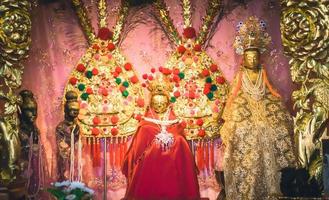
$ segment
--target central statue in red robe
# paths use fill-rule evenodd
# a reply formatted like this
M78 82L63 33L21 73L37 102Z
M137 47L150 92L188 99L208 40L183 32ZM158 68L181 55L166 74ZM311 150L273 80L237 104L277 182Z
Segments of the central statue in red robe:
M127 153L123 165L123 171L128 181L125 199L130 200L193 200L200 199L199 187L197 177L197 170L194 159L187 142L183 134L185 126L177 120L169 104L169 84L166 84L162 81L152 81L148 88L151 93L151 99L150 106L145 115L141 121Z

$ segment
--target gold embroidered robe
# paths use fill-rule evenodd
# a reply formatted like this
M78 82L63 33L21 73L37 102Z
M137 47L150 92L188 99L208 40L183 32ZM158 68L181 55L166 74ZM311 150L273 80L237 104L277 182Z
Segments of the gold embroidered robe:
M280 169L290 166L295 166L296 158L293 146L293 141L292 130L293 126L291 117L283 105L279 97L274 96L270 91L268 85L266 85L266 92L262 99L256 100L240 88L231 101L226 107L224 114L225 123L221 131L222 138L225 145L224 162L225 185L226 195L228 200L237 200L241 199L246 200L262 200L267 199L271 196L280 194ZM243 71L240 71L232 86L234 88L241 86L241 79Z

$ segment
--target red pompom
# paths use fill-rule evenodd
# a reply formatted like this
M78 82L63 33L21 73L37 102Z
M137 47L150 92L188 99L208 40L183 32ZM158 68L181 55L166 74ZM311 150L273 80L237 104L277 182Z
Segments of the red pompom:
M132 64L130 63L126 63L124 66L125 70L128 71L132 69Z
M93 92L92 88L88 87L86 90L87 95L88 94L92 94Z
M199 138L200 137L204 137L206 134L205 130L204 129L200 129L198 133Z
M152 81L153 80L153 76L151 75L149 75L148 78L149 81Z
M205 77L209 76L210 74L209 70L205 69L202 71L202 75Z
M136 120L141 121L142 117L142 115L138 114L136 114L135 117Z
M96 136L100 134L100 132L98 128L94 127L93 129L92 127L91 133L92 131L92 135Z
M122 93L123 92L126 90L126 86L125 88L122 84L119 89Z
M131 77L130 80L133 84L136 84L138 81L138 77L135 75Z
M189 94L189 98L191 99L195 99L196 98L196 94L192 91L190 91Z
M186 50L186 48L182 45L181 45L177 48L177 52L181 54L183 54Z
M116 78L119 76L119 73L115 72L113 72L113 77Z
M165 75L169 75L173 72L171 70L167 68L163 68L162 73Z
M183 32L183 36L188 39L191 39L196 37L196 32L194 28L192 27L188 27L184 29Z
M102 91L102 95L104 96L108 96L108 92L107 89L104 88Z
M92 74L95 75L97 75L99 73L98 70L99 69L93 68L92 70Z
M196 124L199 126L202 126L204 122L203 123L203 119L200 118L196 120Z
M222 84L226 83L225 82L225 78L222 76L220 76L216 78L217 83Z
M175 68L174 70L173 68L173 74L178 75L180 73L179 69Z
M211 88L209 87L204 87L203 94L207 95L208 94L211 92Z
M113 124L117 124L119 120L119 117L115 115L111 117L111 123Z
M147 74L143 74L142 77L142 78L146 80L148 77L148 75Z
M99 50L101 48L96 44L95 44L91 47L95 50Z
M86 67L82 64L78 64L76 68L76 70L80 72L84 72L86 69Z
M151 68L151 73L155 73L156 71L156 69L155 68Z
M194 51L200 52L202 49L201 45L200 44L196 44L194 47Z
M180 81L180 77L178 75L174 75L173 77L173 81L177 83L178 82Z
M142 98L138 98L136 101L138 107L144 107L145 105L144 99Z
M211 72L215 72L218 71L218 66L216 64L212 64L210 67Z
M102 40L108 40L112 38L113 37L113 33L107 28L105 27L103 27L99 29L98 34L97 36Z
M99 125L101 121L96 115L93 119L93 124L95 125Z
M179 91L176 91L175 90L174 95L176 98L180 97L180 95L181 95Z
M115 73L116 71L119 75L122 71L122 68L118 66L115 68Z
M116 136L119 132L117 128L112 128L111 131L112 136Z
M112 43L108 43L107 48L109 51L113 51L115 49L115 45Z
M78 79L74 77L71 77L69 81L71 83L69 84L75 85L77 83Z

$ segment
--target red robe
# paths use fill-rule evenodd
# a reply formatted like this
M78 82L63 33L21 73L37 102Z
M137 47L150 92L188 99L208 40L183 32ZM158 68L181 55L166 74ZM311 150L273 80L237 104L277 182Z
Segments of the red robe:
M169 150L164 151L156 144L153 141L155 137L160 131L159 125L143 120L142 120L134 137L131 145L125 157L123 165L123 172L127 178L128 181L125 199L132 200L191 200L200 199L199 187L197 179L197 170L194 159L187 142L183 135L184 127L179 123L167 126L167 131L173 134L175 140L173 146L171 146ZM172 120L175 116L171 115L170 119Z

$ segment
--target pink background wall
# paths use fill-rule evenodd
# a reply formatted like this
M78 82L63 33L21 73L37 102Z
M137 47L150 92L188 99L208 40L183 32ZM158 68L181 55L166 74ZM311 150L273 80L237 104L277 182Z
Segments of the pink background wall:
M80 28L76 16L66 0L61 3L55 3L40 5L33 11L32 44L30 55L25 64L22 88L32 89L37 98L39 108L38 123L42 136L42 141L47 149L47 160L52 178L56 165L54 161L55 127L63 118L62 105L63 91L71 71L87 47L87 43ZM291 80L287 59L283 56L279 29L280 15L279 3L274 0L253 0L244 7L238 7L224 17L220 23L207 51L214 61L219 65L227 79L231 81L239 67L240 57L235 55L232 44L236 33L235 28L237 23L244 20L251 15L255 15L267 22L269 32L273 39L270 51L263 59L271 81L277 88L284 98L285 102L289 103L293 86ZM148 23L145 25L141 24L128 34L121 47L123 53L135 67L140 76L152 67L163 65L173 49L161 31L150 32L154 26ZM168 0L167 3L170 8L170 15L174 19L174 23L181 33L183 25L179 0ZM193 19L194 27L198 30L207 5L205 0L194 0L195 9L193 13ZM119 0L111 0L109 11L109 28L114 26L118 10ZM94 26L97 17L93 13ZM145 16L150 9L143 10ZM89 7L90 10L95 7Z

